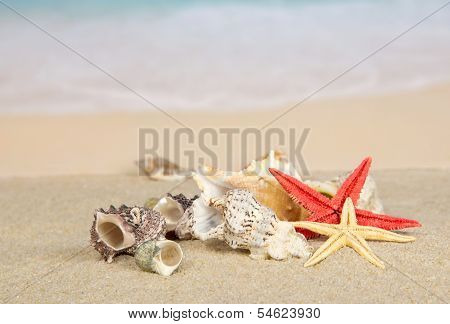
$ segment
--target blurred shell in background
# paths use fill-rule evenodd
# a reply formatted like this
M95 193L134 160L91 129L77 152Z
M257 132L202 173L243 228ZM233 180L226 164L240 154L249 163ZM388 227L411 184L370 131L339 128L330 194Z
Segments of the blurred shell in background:
M152 180L171 181L181 180L185 178L191 174L191 171L183 169L175 163L172 162L167 159L157 156L144 159L137 161L137 164L140 170L145 174Z
M368 174L365 183L361 191L358 202L355 207L361 209L370 211L376 213L384 213L384 210L382 202L378 195L377 187L374 178ZM303 181L312 188L320 192L331 199L337 192L339 188L348 177L349 173L346 173L328 181L319 181L309 180Z

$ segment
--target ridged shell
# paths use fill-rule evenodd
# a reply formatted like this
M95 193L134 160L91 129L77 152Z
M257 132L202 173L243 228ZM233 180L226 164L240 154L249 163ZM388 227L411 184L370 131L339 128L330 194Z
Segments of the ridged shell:
M245 176L238 174L240 175L233 175L228 177L224 180L234 188L247 190L254 194L255 198L262 204L272 209L279 218L280 220L289 221L296 221L305 219L309 215L308 212L299 205L293 201L287 193L283 189L273 176Z
M231 172L216 170L211 168L205 167L200 171L193 174L193 178L202 192L205 201L222 196L230 189L244 189L253 193L258 201L264 205L272 209L280 220L291 221L297 221L305 219L308 215L307 211L293 201L290 197L282 188L268 170L270 168L276 168L286 173L299 179L300 176L288 161L284 159L282 153L275 151L271 151L261 159L252 161L246 168L238 172Z
M223 223L223 216L221 212L215 208L208 205L204 199L204 194L201 197L195 200L191 207L187 209L175 228L175 234L180 239L198 239L202 233L205 233Z
M291 256L300 257L308 257L311 253L311 249L303 235L296 232L292 224L284 221L280 221L272 210L265 206L260 204L252 193L246 190L235 189L228 191L224 197L212 200L210 205L222 211L224 216L224 222L220 225L206 233L200 235L200 240L205 240L214 238L225 241L230 247L250 250L250 257L256 259L261 259L272 258L278 260L284 260Z
M190 198L186 197L185 195L181 193L177 195L173 195L169 193L168 192L167 196L178 202L180 204L184 211L191 206L196 199L199 198L199 195L195 195L194 197Z

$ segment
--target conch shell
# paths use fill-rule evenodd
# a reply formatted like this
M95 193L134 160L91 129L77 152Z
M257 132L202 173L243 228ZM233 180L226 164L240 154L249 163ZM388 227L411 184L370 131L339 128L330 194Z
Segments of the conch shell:
M183 258L183 253L181 248L178 243L169 240L155 241L151 240L143 243L138 247L135 253L135 262L142 270L154 272L164 276L170 276L179 266Z
M186 209L190 207L192 204L198 197L197 195L192 198L188 198L182 194L172 195L168 192L167 196L160 199L153 208L154 210L159 212L165 220L167 228L167 232L174 231L179 221L183 215Z
M267 169L274 167L280 169L284 172L300 179L300 176L290 163L284 158L282 153L273 150L260 159L252 161L246 168L238 172L231 172L215 170L209 167L204 167L197 172L193 173L193 178L201 191L200 198L195 201L191 207L186 210L183 216L178 223L175 230L177 237L181 239L188 239L199 238L201 234L204 234L224 221L222 213L209 205L210 200L224 196L229 190L236 189L244 189L252 192L260 203L272 209L280 220L289 221L305 220L309 214L303 207L294 202ZM318 188L319 191L323 190L327 193L327 186Z
M209 206L209 200L203 193L199 198L194 201L192 205L185 212L177 224L175 231L176 236L180 239L198 239L202 233L205 233L223 223L223 217L222 212L213 207Z
M205 233L200 234L200 240L217 239L225 241L230 247L250 250L250 257L254 259L261 259L272 258L276 260L284 260L292 256L301 258L308 257L311 253L311 248L303 235L296 232L294 226L288 222L280 221L271 209L259 203L253 194L246 190L236 189L228 191L224 197L210 200L211 206L222 211L224 215L224 222L218 226Z
M270 168L276 168L300 180L300 176L290 163L284 158L282 153L271 150L268 154L260 159L252 161L246 168L238 172L231 172L215 170L211 168L205 167L199 172L193 174L193 178L202 192L205 201L222 196L230 189L244 189L252 192L260 203L272 209L280 220L291 221L298 221L306 218L308 214L302 207L294 202L268 170Z
M103 257L108 263L112 262L114 257L121 254L129 254L133 255L138 245L148 240L160 240L165 238L166 230L166 223L159 213L150 209L139 207L128 207L124 205L118 208L112 206L107 210L99 209L94 212L94 221L91 228L91 244Z
M175 233L179 239L188 239L199 238L203 234L216 227L224 221L222 213L209 205L210 200L222 197L231 189L242 189L250 191L255 197L258 202L274 211L279 220L289 222L304 220L309 216L309 212L301 206L293 201L287 192L280 185L267 169L274 167L298 179L302 179L291 164L284 158L282 153L275 151L271 151L261 159L252 161L246 168L238 172L229 172L216 170L206 167L197 172L193 173L193 178L201 191L201 195L185 212L176 225ZM357 207L375 212L382 212L382 204L378 197L374 180L369 175L362 190ZM330 181L305 181L309 186L328 197L334 196L342 183L346 179L344 175Z

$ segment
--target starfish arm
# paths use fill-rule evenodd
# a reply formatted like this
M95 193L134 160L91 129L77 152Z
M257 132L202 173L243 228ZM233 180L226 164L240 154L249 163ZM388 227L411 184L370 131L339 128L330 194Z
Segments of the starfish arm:
M333 224L339 224L340 216L333 211L332 211L327 214L318 214L310 215L307 219L307 221L312 222L324 223ZM294 226L297 232L300 233L305 236L306 239L310 239L315 238L319 236L319 234L318 234L306 229L304 229L294 224Z
M313 214L318 213L328 213L333 210L331 206L331 202L330 199L321 194L317 191L311 188L307 185L296 179L278 170L273 168L268 168L271 173L277 180L283 188L290 196L296 203L300 204L309 211Z
M356 234L349 232L347 235L347 245L351 247L359 254L373 264L383 269L385 268L384 263L376 256L367 243L364 239L357 234Z
M343 225L357 225L357 221L355 211L354 205L352 199L348 197L345 202L342 210L340 224Z
M291 222L291 224L295 226L293 227L298 227L311 231L315 233L324 235L329 236L336 234L338 230L337 225L330 224L324 223L318 223L306 221L301 221L299 222Z
M334 208L340 210L343 206L347 197L350 197L355 205L356 205L360 195L361 190L365 183L369 170L372 161L371 157L366 157L360 164L347 178L338 190L338 191L331 201Z
M394 230L412 227L421 227L421 224L417 221L409 219L393 217L388 215L381 214L377 214L366 210L355 209L358 225L365 226L369 226L376 227L388 230Z
M367 226L362 227L357 225L356 229L361 237L367 240L382 241L403 243L407 242L411 242L415 240L415 238L411 236L402 235L392 232L378 228Z
M323 260L334 252L335 252L342 248L345 244L345 236L341 233L337 233L329 238L312 256L303 266L306 267L312 266L318 263Z

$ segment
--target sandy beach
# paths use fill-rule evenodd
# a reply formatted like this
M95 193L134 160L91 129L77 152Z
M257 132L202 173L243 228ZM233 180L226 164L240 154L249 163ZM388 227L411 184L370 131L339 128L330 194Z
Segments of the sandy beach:
M450 85L444 84L415 91L378 96L311 101L306 103L272 125L281 129L310 127L312 131L305 145L303 155L314 178L328 178L355 167L364 156L371 155L374 159L374 175L387 213L419 220L424 227L404 232L416 236L417 242L406 244L369 242L374 251L386 264L386 271L375 268L350 249L343 249L314 268L303 269L304 260L292 259L286 262L250 260L246 251L232 250L222 242L181 241L185 258L179 270L171 278L141 272L129 256L118 257L112 264L106 264L87 242L94 209L123 203L141 205L148 197L161 196L167 192L193 194L199 191L193 182L189 181L174 189L176 182L155 182L138 175L134 162L138 157L138 127L176 129L176 123L157 112L86 115L26 116L3 115L0 119L0 206L3 210L0 240L6 248L2 257L0 282L2 303L447 303L450 290L447 235L449 231L450 153L446 139L450 137L449 120ZM254 113L173 113L175 117L196 131L206 127L261 127L283 111L283 109ZM220 142L216 149L219 162L228 158ZM243 163L237 153L232 156L235 170ZM316 240L312 244L317 248L322 241Z
M439 0L349 1L253 1L31 1L0 2L0 238L3 249L0 264L0 305L9 312L0 312L4 322L15 322L25 314L34 322L57 323L71 312L92 321L106 313L95 307L91 313L55 306L37 305L29 312L25 304L207 304L328 304L448 304L450 300L450 252L447 238L450 232L450 63L450 4ZM132 255L120 255L108 264L89 242L95 210L112 206L143 206L149 198L160 199L169 193L193 196L203 187L184 175L207 165L222 171L238 171L249 165L258 172L260 164L249 163L264 156L279 157L281 151L298 173L272 158L270 165L303 180L330 180L348 173L365 159L386 214L419 221L423 226L393 232L415 237L407 243L368 241L368 245L384 264L372 265L362 238L349 232L367 236L368 229L336 227L332 231L343 230L328 242L352 245L333 252L318 264L305 268L306 258L290 258L283 261L250 259L248 250L235 250L220 240L179 240L172 231L165 237L178 242L184 254L180 267L169 277L141 270ZM398 319L444 317L446 309L399 311L397 307L366 305L345 314L347 324L376 313L378 322L387 321L394 313ZM149 239L154 227L144 216L152 212L140 209L140 215L131 214L137 234L130 238L111 224L95 224L98 231L104 230L115 248L128 248ZM177 170L176 176L163 179L143 173L140 162L154 163L156 154ZM292 243L302 245L284 222L270 239L270 254L276 259L282 249L272 241L279 238L293 255ZM316 214L326 209L329 218L342 212L334 202L329 205L305 189L307 199L290 192ZM242 199L225 211L240 211L245 230L267 218L274 225L273 214L254 220L254 209L244 209L250 200ZM277 202L276 214L296 213L288 197L259 196L260 203ZM373 211L381 205L371 200L362 207L369 181L357 207ZM309 240L314 252L320 249L327 237ZM256 240L274 233L268 226L251 237ZM113 320L124 321L118 307L110 307ZM340 192L360 189L357 180ZM171 249L162 251L159 257L174 257ZM359 168L358 180L366 176L366 169ZM321 320L338 316L330 312ZM323 247L317 254L330 252ZM291 192L291 181L284 187Z
M299 135L304 128L311 129L301 153L310 170L352 169L363 157L370 155L374 158L374 169L421 168L450 168L450 151L445 139L450 138L448 123L450 119L450 84L442 84L422 89L376 96L309 100L269 126L285 131L290 128L295 128ZM148 113L122 113L22 116L6 115L0 116L0 147L2 154L0 161L0 177L81 174L136 174L135 162L138 158L139 141L138 128L151 128L162 134L164 128L175 129L181 127L174 121L149 107ZM170 112L173 116L197 133L201 128L260 128L285 111L286 107L267 111L249 112L193 111L188 113ZM208 147L217 155L218 167L225 168L224 162L231 158L233 170L237 170L256 157L250 142L247 159L242 158L239 138L234 137L232 155L225 150L225 137L219 137L217 145ZM194 152L199 152L198 143L195 142L187 147ZM169 158L174 155L172 146Z
M375 171L374 176L379 186L380 195L388 212L398 216L411 217L423 223L422 228L402 232L417 237L415 242L406 244L377 242L368 242L372 249L386 264L386 270L377 269L350 249L341 250L313 268L303 268L304 260L294 259L285 262L251 260L246 251L233 250L221 242L180 241L185 257L178 271L168 278L140 271L131 256L120 256L111 264L106 264L89 244L88 239L94 209L120 203L141 204L149 197L162 195L174 186L173 182L154 183L144 177L128 176L65 176L5 179L0 181L0 206L3 212L0 242L5 248L2 256L0 281L1 301L6 303L447 303L450 290L448 248L446 241L450 225L449 218L450 172L433 170ZM172 192L196 193L197 189L190 180ZM319 178L328 178L338 172L314 172ZM313 246L318 247L322 241L314 240Z

